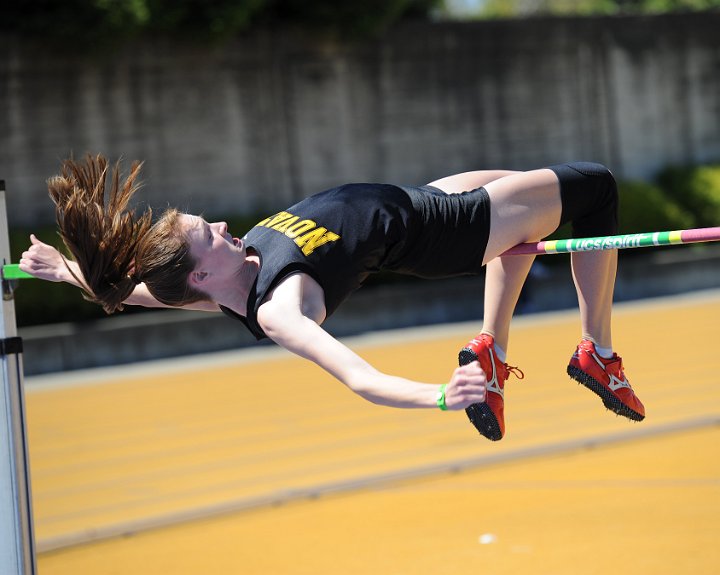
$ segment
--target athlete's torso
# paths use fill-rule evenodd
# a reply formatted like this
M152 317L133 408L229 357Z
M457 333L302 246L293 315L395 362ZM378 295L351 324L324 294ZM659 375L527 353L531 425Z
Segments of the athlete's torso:
M324 293L326 317L331 315L344 300L372 273L385 270L428 277L440 277L478 272L481 266L484 247L481 230L473 229L458 230L458 213L463 217L472 216L475 203L466 193L452 198L431 187L412 188L383 184L349 184L314 195L258 223L244 238L245 247L259 256L260 264L257 280L248 299L246 325L257 338L265 337L256 318L259 305L282 280L293 274L304 273L313 278L321 287ZM458 255L454 239L462 240L467 234L472 234L477 242L465 242L464 253Z

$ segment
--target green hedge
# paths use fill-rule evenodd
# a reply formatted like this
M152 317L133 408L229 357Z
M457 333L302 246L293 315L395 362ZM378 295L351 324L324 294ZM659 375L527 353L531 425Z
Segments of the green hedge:
M671 167L664 170L660 173L657 179L659 185L673 201L693 215L694 221L693 227L707 227L720 226L720 164L694 167Z
M24 0L7 3L3 10L4 29L25 36L56 40L63 44L84 48L90 45L96 49L98 43L120 42L139 35L167 34L202 41L220 42L254 29L280 26L302 28L315 32L354 37L364 37L382 32L395 23L408 18L428 18L431 12L441 4L443 0L366 0L362 2L339 2L335 0L44 0Z
M655 184L636 181L619 182L619 189L620 203L619 216L620 234L630 233L684 229L695 227L696 219L691 212L672 198L661 188Z
M663 169L651 183L639 182L620 182L620 225L623 233L646 231L666 230L720 226L720 163L700 166L674 166Z

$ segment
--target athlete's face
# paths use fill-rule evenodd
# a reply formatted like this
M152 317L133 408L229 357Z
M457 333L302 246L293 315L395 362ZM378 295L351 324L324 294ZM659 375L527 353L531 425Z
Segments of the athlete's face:
M222 278L236 274L245 261L246 252L242 240L228 233L227 224L223 222L208 223L204 218L188 214L181 214L180 219L180 226L187 239L191 254L196 263L194 272L200 272Z

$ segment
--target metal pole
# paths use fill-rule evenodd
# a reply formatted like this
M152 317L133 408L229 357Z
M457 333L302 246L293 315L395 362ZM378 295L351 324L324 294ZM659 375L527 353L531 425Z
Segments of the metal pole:
M2 280L2 299L0 329L0 351L2 382L2 390L0 408L0 572L4 575L33 575L37 573L36 565L27 437L23 385L22 340L17 336L17 332L12 287L11 283L0 276ZM4 182L0 180L0 259L4 265L10 262L10 252Z

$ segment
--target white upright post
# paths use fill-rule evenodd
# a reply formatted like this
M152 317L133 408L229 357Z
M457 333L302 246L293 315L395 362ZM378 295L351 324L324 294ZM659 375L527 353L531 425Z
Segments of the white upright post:
M2 305L0 309L0 350L2 385L0 408L0 574L5 575L36 575L36 570L28 453L23 386L22 341L17 334L12 284L1 277L2 283ZM4 181L0 181L0 265L10 264L10 251Z

